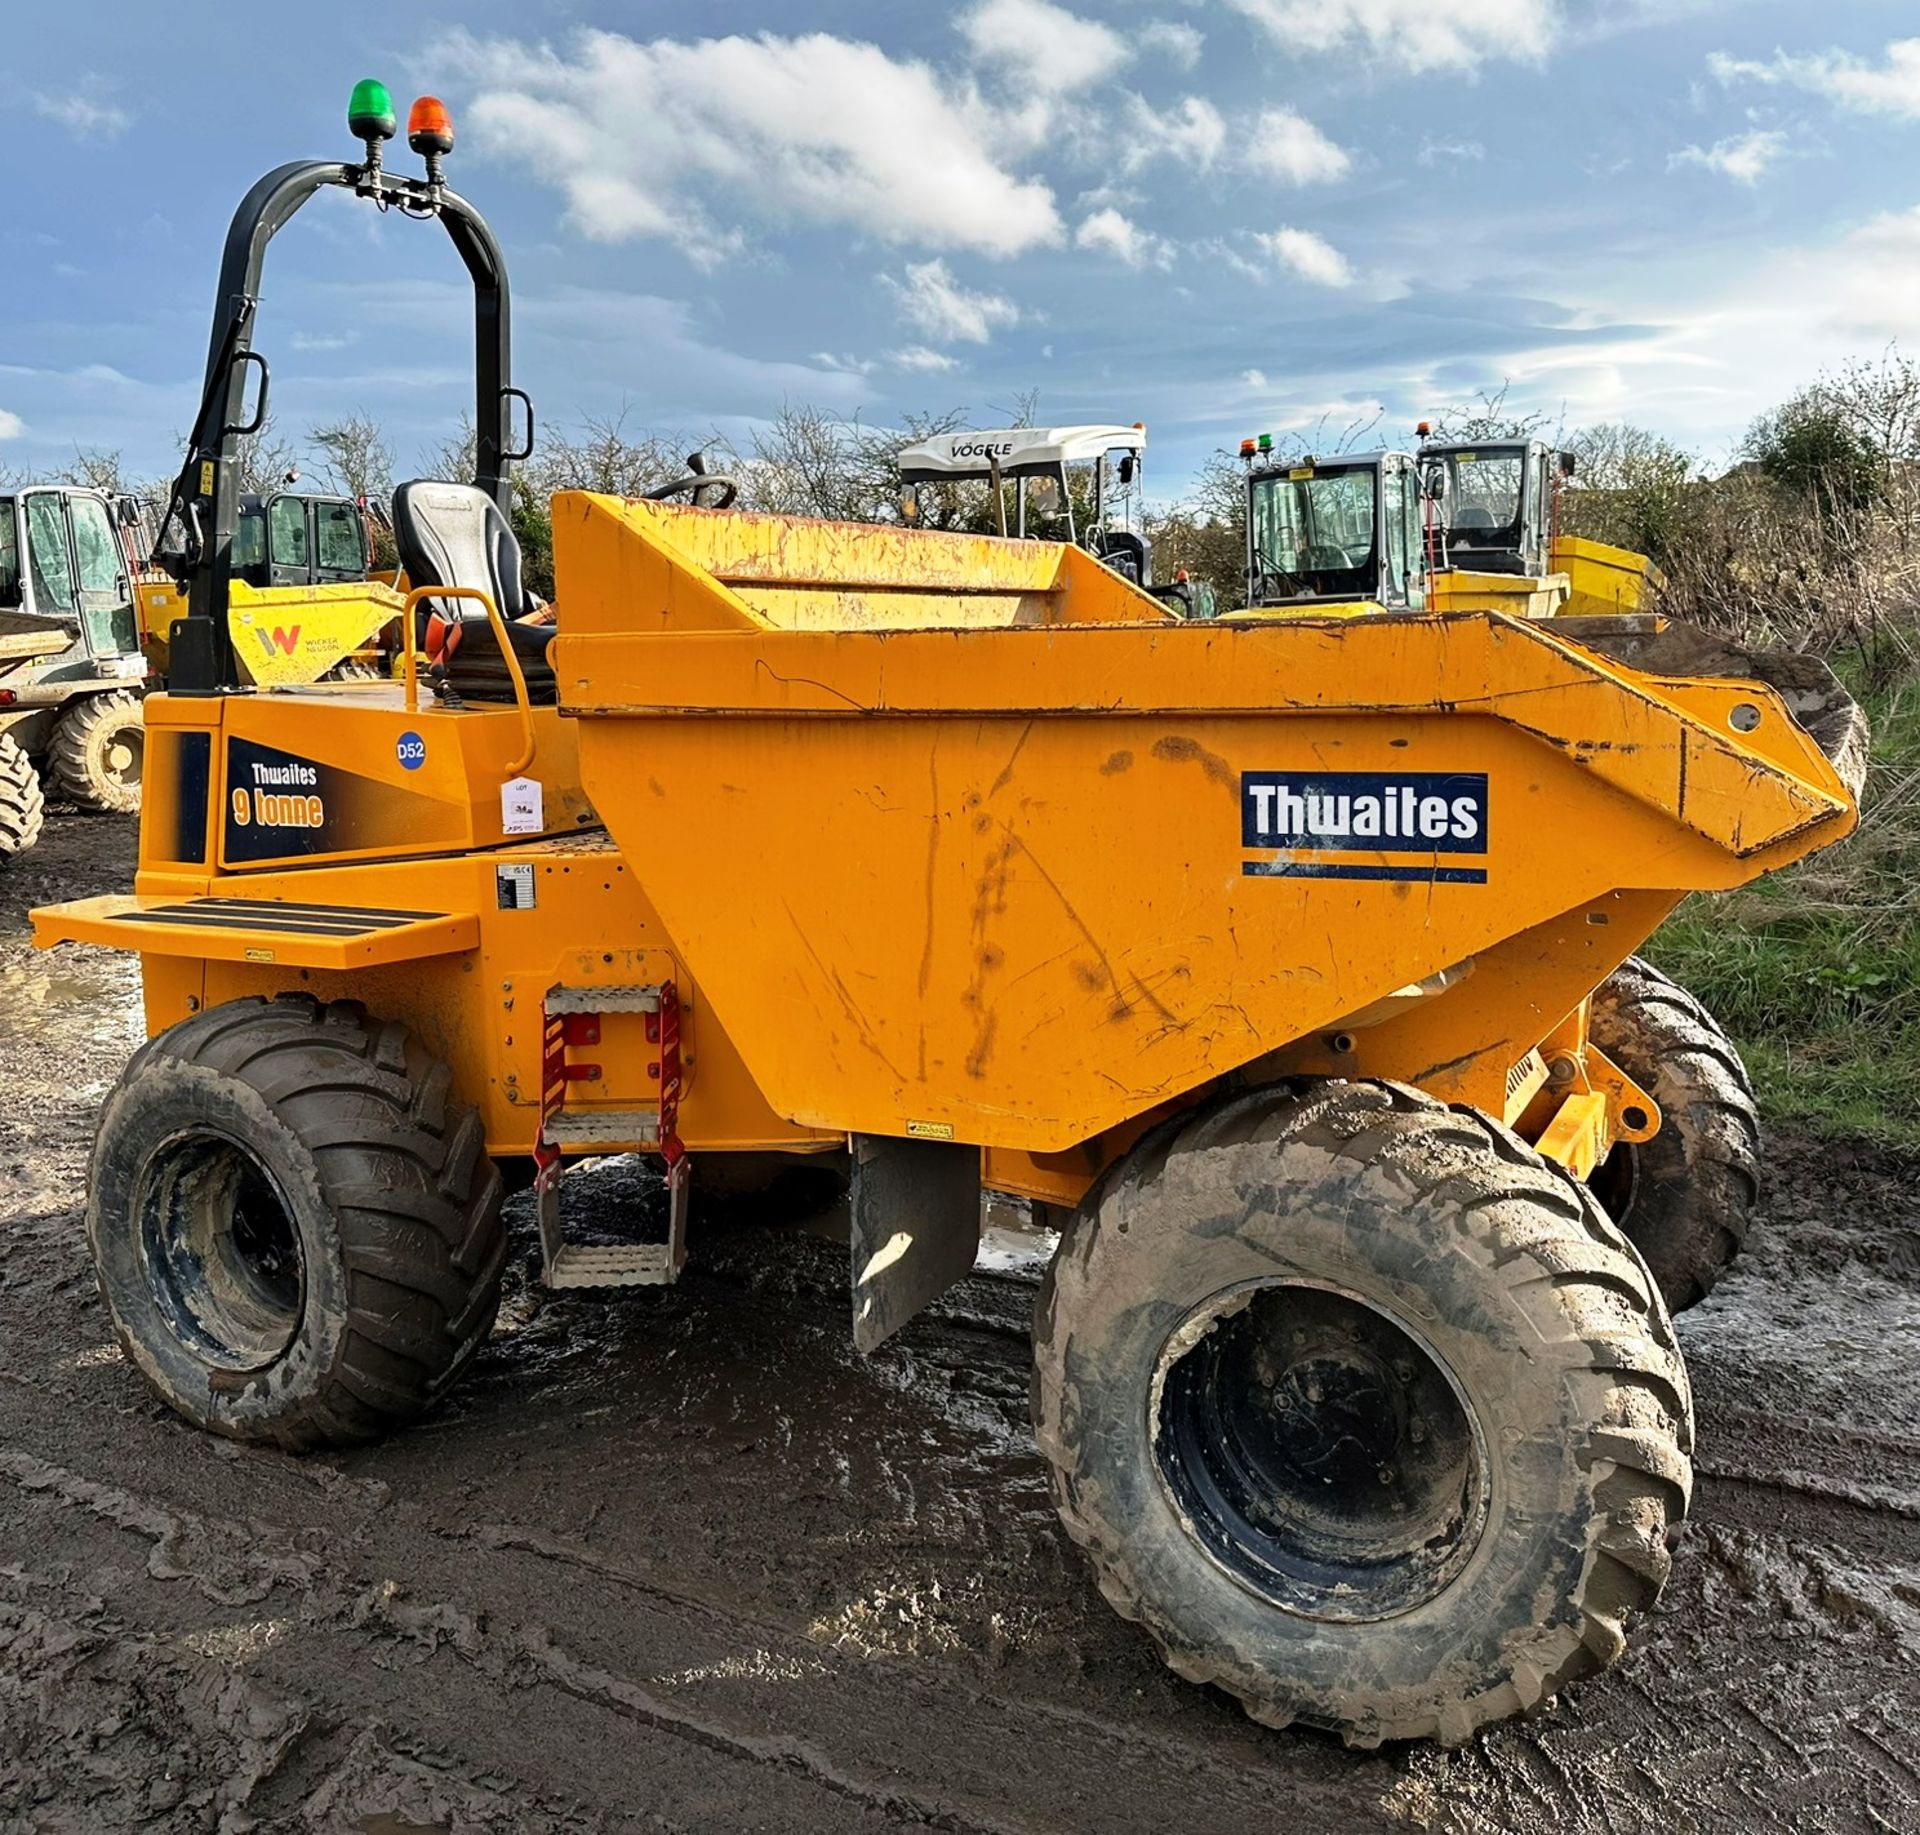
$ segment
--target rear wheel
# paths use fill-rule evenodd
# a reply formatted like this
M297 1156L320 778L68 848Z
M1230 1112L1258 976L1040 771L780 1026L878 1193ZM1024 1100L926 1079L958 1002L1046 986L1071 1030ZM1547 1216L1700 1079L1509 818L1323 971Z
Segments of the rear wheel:
M1043 1292L1036 1323L1035 1422L1065 1527L1089 1552L1108 1601L1145 1627L1176 1671L1234 1692L1257 1720L1335 1729L1354 1745L1421 1736L1456 1742L1616 1659L1628 1620L1658 1597L1689 1496L1692 1404L1666 1315L1643 1267L1588 1195L1487 1119L1390 1085L1326 1084L1246 1095L1170 1124L1137 1147L1076 1214Z
M479 1116L451 1098L449 1073L402 1026L370 1020L358 1006L285 997L223 1004L171 1027L138 1052L107 1101L93 1155L87 1230L102 1290L128 1355L166 1402L198 1425L238 1438L296 1448L368 1440L421 1414L439 1398L492 1328L505 1254L498 1176L486 1156Z
M383 682L389 679L384 670L373 662L357 657L347 657L329 668L319 679L324 682L355 682L374 683Z
M1760 1129L1754 1092L1737 1049L1698 1001L1650 964L1634 957L1595 992L1590 1025L1592 1041L1661 1105L1661 1130L1646 1143L1620 1143L1589 1181L1610 1215L1645 1258L1672 1312L1691 1306L1711 1290L1745 1239L1759 1191Z
M30 758L9 733L0 733L0 865L33 846L41 834L44 816L44 800L39 776Z
M119 691L86 696L68 705L55 727L49 754L49 772L57 791L85 809L107 813L137 813L140 807L144 760L144 725L140 698L130 692Z

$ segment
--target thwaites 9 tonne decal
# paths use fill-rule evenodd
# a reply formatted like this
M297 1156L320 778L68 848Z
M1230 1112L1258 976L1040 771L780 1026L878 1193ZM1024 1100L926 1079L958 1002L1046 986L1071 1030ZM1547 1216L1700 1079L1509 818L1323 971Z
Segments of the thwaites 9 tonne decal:
M1418 773L1250 771L1241 780L1243 872L1247 876L1398 881L1485 885L1490 812L1487 775L1478 773Z
M424 845L460 843L464 835L463 813L441 801L362 774L237 737L228 740L223 829L223 860L234 865L370 851L416 851Z

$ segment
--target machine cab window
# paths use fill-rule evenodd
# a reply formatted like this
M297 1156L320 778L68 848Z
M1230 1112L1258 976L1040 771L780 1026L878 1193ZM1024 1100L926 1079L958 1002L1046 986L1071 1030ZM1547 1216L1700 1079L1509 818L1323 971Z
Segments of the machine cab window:
M70 617L76 613L74 570L67 535L65 507L61 494L51 491L30 492L25 499L25 525L29 579L33 608L46 615Z
M242 496L231 547L233 577L255 587L300 586L364 580L369 563L369 548L362 511L353 500L283 492L267 496Z

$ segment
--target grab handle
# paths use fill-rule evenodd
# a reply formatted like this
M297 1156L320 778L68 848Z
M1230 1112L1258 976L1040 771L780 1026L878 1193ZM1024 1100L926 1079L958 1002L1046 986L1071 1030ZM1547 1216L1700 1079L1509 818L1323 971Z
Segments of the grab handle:
M432 585L414 588L407 597L402 616L404 662L405 708L410 715L418 711L418 655L416 647L414 613L419 602L431 599L465 599L482 604L501 651L513 686L523 728L523 752L507 771L510 778L522 775L531 764L536 750L536 734L530 697L521 664L512 646L506 622L488 594L476 588Z

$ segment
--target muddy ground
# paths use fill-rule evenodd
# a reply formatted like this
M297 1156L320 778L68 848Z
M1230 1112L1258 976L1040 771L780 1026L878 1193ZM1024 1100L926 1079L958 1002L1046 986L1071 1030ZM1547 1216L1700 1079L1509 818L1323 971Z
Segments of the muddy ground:
M154 1403L114 1347L81 1242L83 1172L96 1105L139 1035L135 978L124 958L29 949L22 914L33 901L125 886L132 830L68 815L0 883L0 1830L322 1830L1224 1830L1920 1830L1920 1166L1859 1145L1778 1139L1765 1219L1739 1272L1682 1323L1702 1416L1697 1507L1673 1587L1619 1670L1464 1749L1353 1754L1319 1734L1266 1732L1164 1671L1142 1637L1110 1614L1054 1519L1026 1420L1030 1273L982 1273L871 1360L849 1349L843 1253L814 1236L742 1223L709 1231L679 1287L612 1298L550 1298L516 1272L498 1335L445 1411L390 1445L306 1460L245 1451L189 1430ZM574 1201L606 1210L650 1197L641 1169L614 1161L573 1182Z

